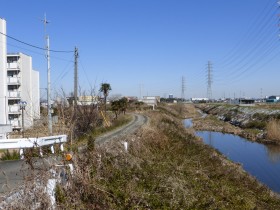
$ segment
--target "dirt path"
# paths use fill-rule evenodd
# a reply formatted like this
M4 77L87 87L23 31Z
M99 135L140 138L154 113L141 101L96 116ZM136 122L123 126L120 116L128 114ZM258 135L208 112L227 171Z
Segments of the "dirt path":
M115 138L119 138L126 135L130 134L134 132L148 121L148 117L140 114L132 114L133 116L133 120L128 124L110 132L103 135L97 138L96 137L95 143L98 145L102 144L102 143L110 141L114 139Z

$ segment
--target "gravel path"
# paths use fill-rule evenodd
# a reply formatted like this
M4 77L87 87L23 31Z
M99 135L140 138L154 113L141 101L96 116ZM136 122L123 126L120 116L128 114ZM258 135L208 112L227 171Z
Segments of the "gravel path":
M133 114L133 118L134 118L130 123L117 129L103 135L97 138L96 138L95 142L98 146L99 145L105 142L113 140L115 138L119 138L126 135L134 133L134 132L148 121L148 117L138 114Z

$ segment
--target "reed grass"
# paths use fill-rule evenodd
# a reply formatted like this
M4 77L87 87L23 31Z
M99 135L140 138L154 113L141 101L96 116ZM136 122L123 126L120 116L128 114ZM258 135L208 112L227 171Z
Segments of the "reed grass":
M280 121L275 119L270 121L269 121L267 125L267 137L272 140L280 141Z

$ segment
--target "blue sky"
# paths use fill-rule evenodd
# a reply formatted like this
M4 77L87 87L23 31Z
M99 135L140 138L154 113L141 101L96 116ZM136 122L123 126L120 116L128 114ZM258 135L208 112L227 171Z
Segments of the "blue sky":
M199 0L82 0L78 1L68 0L50 0L46 1L30 0L26 1L18 0L1 0L0 17L7 20L7 34L25 42L45 48L44 24L40 21L46 12L47 18L50 22L47 27L47 33L50 37L50 49L55 50L73 50L76 45L79 50L79 85L82 92L88 92L94 88L97 92L101 82L111 83L112 89L111 95L118 94L129 96L152 95L168 96L170 94L181 97L182 75L185 79L185 97L207 97L207 62L211 60L213 76L212 94L215 98L236 96L257 97L275 94L280 95L279 87L280 65L278 13L280 13L277 2L272 0ZM60 92L62 88L67 93L73 91L73 53L51 53L51 76L53 93ZM40 87L45 89L47 85L46 77L47 71L46 59L43 51L21 44L8 38L8 52L22 52L33 57L33 67L40 72ZM47 93L42 89L42 95Z

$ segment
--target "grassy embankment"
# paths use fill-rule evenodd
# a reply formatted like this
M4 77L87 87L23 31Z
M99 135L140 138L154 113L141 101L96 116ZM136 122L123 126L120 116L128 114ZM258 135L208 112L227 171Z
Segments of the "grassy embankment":
M210 114L204 119L194 119L194 127L199 130L207 130L223 132L228 133L232 133L251 140L266 143L280 144L280 121L279 106L275 105L258 105L254 107L240 107L236 105L207 104L200 104L196 107ZM230 121L234 121L238 123L238 125L234 126L229 123ZM223 117L224 121L217 118L218 116Z
M150 117L149 123L137 132L122 139L108 143L98 148L93 148L74 160L76 168L74 175L69 181L70 185L58 187L56 193L58 208L65 209L277 209L280 205L280 200L270 191L248 175L237 165L225 159L214 150L205 145L194 136L192 130L185 129L180 119L173 116L181 116L177 106L173 107L164 107L158 112L149 112L145 113ZM125 139L129 146L128 152L125 152L122 143Z

